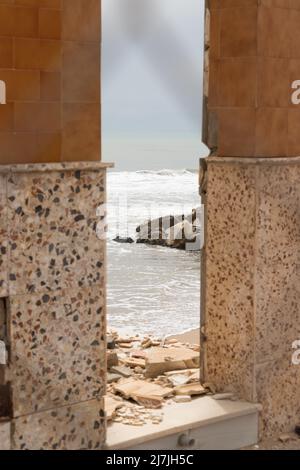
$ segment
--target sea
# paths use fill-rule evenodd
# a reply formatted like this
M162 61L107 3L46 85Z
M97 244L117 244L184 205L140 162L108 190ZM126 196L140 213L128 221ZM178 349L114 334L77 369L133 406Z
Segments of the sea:
M180 333L199 327L200 317L200 253L181 251L169 248L149 246L140 244L120 244L113 241L116 236L136 238L136 228L147 220L172 214L187 214L201 205L198 189L198 172L190 170L165 170L156 171L108 172L108 197L107 201L108 225L108 247L107 251L108 267L108 327L128 334L152 335L159 337Z

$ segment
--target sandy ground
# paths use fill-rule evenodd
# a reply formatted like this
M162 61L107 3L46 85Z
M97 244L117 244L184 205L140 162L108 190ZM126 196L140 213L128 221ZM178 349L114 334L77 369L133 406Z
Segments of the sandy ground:
M183 343L196 344L200 344L200 329L199 328L195 329L189 330L180 334L173 335L167 336L167 339L176 339L181 342Z
M250 447L242 450L300 450L300 436L297 436L297 435L293 433L285 436L289 436L289 440L286 442L281 442L280 438L274 439L265 440L261 441L258 445Z

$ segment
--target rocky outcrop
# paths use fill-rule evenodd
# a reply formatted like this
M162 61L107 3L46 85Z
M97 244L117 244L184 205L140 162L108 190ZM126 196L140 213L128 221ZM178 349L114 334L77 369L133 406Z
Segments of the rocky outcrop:
M138 236L137 243L142 243L150 245L164 246L183 250L194 251L199 251L201 248L201 239L202 239L200 223L200 208L192 211L192 212L189 216L181 215L174 216L172 215L163 217L156 219L150 220L136 228L136 231Z
M164 408L173 402L180 403L190 401L195 397L216 392L214 384L200 384L200 343L194 344L181 342L175 338L170 339L138 336L120 336L117 332L109 331L109 347L115 346L113 350L107 348L108 362L108 375L107 394L105 400L105 406L108 424L115 422L135 426L143 426L147 424L160 424L164 419ZM109 359L113 353L117 356L118 366L109 366Z
M130 237L122 237L118 236L112 241L122 244L133 244L134 242L134 240Z
M202 235L200 219L201 215L201 207L193 210L191 214L187 215L170 215L147 221L136 228L137 238L136 243L158 246L162 246L177 249L191 251L200 251L202 244ZM112 241L123 244L131 244L136 242L130 237L124 237L118 236Z

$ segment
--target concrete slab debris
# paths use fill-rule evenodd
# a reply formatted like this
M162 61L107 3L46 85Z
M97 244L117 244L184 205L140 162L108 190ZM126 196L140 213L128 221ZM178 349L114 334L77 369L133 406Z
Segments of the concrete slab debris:
M157 415L153 410L161 409L169 403L186 403L192 401L194 396L199 396L216 391L213 384L208 384L204 387L200 383L199 351L193 350L193 346L173 339L166 341L149 337L119 337L117 332L110 332L107 354L108 370L107 399L107 410L108 420L135 426L142 426L147 423L158 424L163 420L163 413Z

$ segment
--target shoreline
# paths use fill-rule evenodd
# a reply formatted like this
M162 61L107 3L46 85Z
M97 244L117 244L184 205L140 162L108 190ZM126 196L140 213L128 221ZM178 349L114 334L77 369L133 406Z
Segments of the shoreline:
M169 335L165 336L167 340L178 340L179 342L200 345L200 328L201 327L193 329L187 330L181 333Z
M195 344L200 345L200 325L199 328L188 329L177 333L167 334L160 339L164 340L176 340L183 343ZM108 322L107 330L111 332L112 331L116 333L121 336L131 336L133 337L137 334L129 327L115 328ZM139 336L158 337L160 335L150 335L139 333Z

